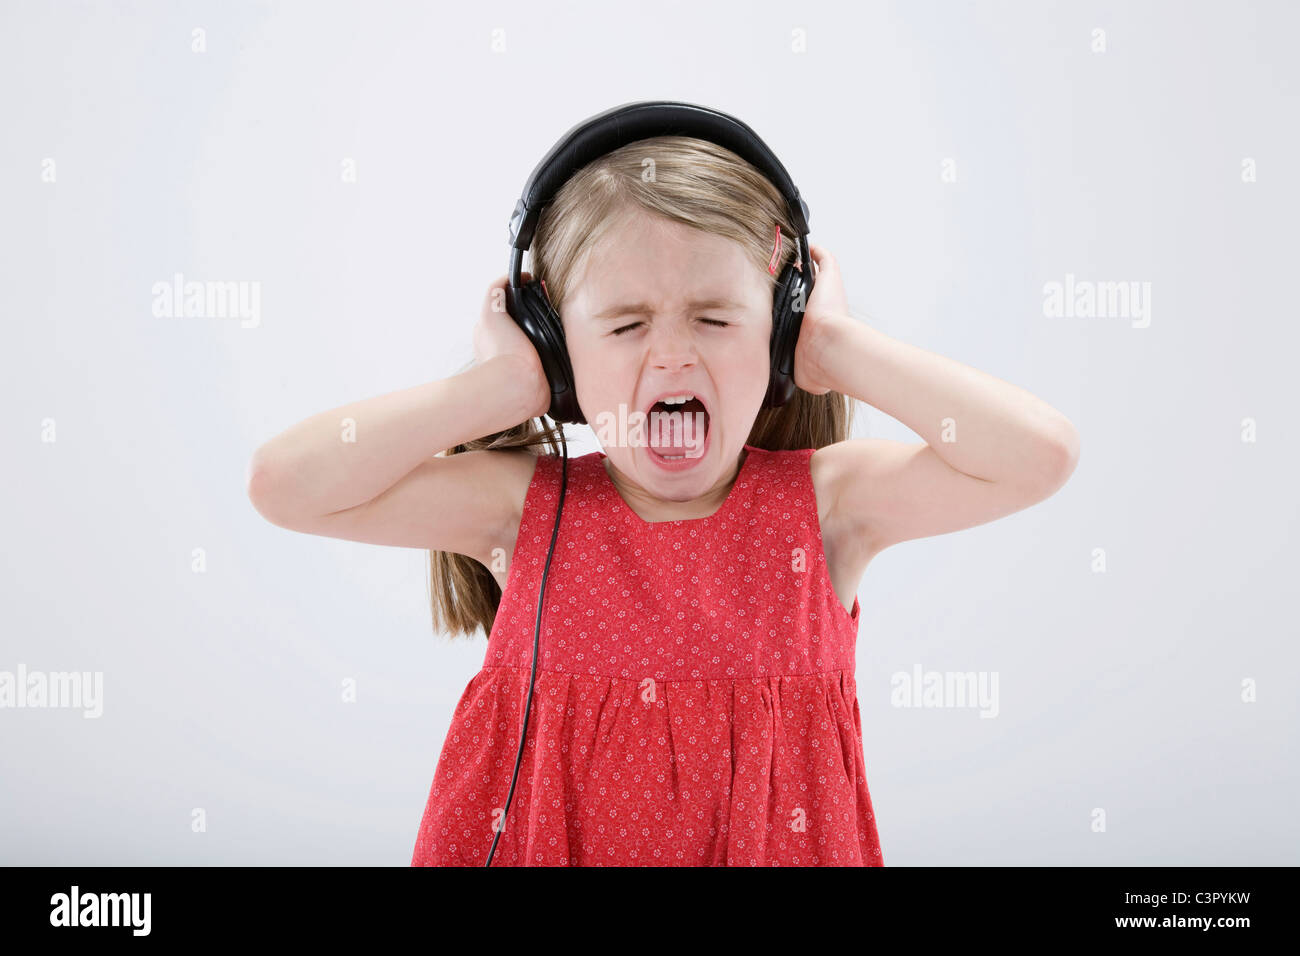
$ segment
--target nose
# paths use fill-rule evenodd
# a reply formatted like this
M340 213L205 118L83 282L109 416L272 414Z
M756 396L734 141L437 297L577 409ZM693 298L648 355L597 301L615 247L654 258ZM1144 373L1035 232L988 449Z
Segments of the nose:
M671 323L656 323L659 327L652 326L648 339L649 360L655 367L670 372L691 368L697 363L697 353L691 336L677 328Z

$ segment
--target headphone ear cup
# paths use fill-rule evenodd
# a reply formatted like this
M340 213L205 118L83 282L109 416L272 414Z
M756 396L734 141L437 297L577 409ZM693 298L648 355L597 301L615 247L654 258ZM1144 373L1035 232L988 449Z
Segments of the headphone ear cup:
M769 385L762 407L780 407L788 402L796 390L794 378L794 355L797 344L807 297L802 273L791 263L786 266L778 280L774 294L772 336L770 350L771 371Z
M548 415L556 422L586 423L577 403L572 370L565 343L562 323L537 279L533 279L519 288L519 296L511 310L511 315L528 337L537 351L550 386L552 398Z

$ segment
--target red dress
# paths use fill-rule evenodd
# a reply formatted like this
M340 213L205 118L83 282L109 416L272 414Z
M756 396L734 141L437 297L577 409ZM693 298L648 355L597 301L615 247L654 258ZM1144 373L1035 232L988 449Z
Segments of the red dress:
M826 565L809 462L813 449L773 452L747 445L740 472L720 510L705 518L647 523L624 502L605 469L601 451L570 459L564 512L549 573L532 710L516 788L491 865L884 865L865 774L854 670L860 604L847 613L833 590ZM484 865L510 784L528 691L538 592L559 498L561 459L543 454L534 468L502 600L488 640L485 662L457 703L415 843L412 865Z

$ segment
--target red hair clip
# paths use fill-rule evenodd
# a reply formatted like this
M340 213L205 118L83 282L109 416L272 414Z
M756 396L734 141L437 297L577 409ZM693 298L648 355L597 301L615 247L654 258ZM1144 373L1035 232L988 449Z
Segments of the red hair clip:
M774 250L768 266L768 270L770 274L775 274L777 264L779 260L781 245L781 235L779 223L777 224L776 229Z

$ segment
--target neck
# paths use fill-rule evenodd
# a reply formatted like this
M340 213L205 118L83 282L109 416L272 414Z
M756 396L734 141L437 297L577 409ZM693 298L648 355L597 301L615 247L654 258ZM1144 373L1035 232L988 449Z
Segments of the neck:
M614 466L607 455L602 463L617 491L631 509L646 522L698 519L711 516L719 510L726 501L749 451L743 448L737 464L716 484L701 496L684 501L659 498L623 476Z

